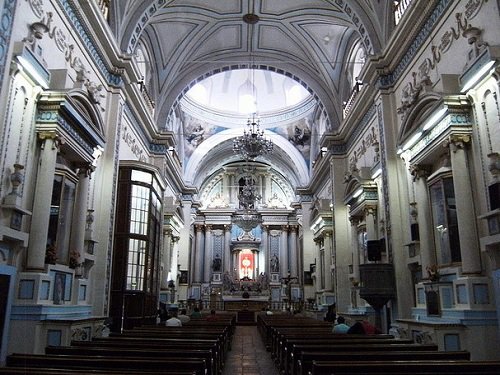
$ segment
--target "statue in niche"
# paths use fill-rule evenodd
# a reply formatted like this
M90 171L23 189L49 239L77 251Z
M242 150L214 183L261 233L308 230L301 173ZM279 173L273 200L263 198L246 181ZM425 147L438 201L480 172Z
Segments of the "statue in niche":
M276 254L273 254L270 260L270 266L271 272L279 272L279 260Z
M212 270L215 272L220 272L222 267L221 259L219 255L220 254L216 254L216 256L213 260L212 266Z

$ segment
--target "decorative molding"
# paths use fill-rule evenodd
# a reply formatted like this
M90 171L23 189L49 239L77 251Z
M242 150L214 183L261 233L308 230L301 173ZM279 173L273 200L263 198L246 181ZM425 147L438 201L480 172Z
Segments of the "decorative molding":
M410 46L393 71L388 74L383 74L379 76L378 83L381 87L386 88L392 86L401 76L411 62L413 62L416 55L423 43L427 41L432 31L450 4L452 4L452 0L440 0L436 5L430 16L420 30Z
M0 88L4 87L3 86L3 79L5 75L4 73L6 68L8 49L10 45L10 40L12 31L12 27L15 13L17 6L17 0L4 0L4 4L0 16L0 80Z
M391 264L393 260L391 229L390 202L391 202L389 196L389 187L387 171L387 154L385 144L385 129L381 103L376 106L377 112L377 118L379 130L380 154L380 160L382 172L381 176L382 178L382 189L384 201L379 203L382 203L384 207L384 216L380 219L384 221L384 236L386 240L385 242L387 247L388 261Z
M425 58L418 68L418 72L411 72L412 81L407 83L402 91L401 106L397 108L397 113L402 115L402 122L419 98L420 92L427 87L431 87L432 83L428 74L436 68L438 63L441 61L442 55L450 49L453 42L461 37L467 38L469 44L473 44L476 52L474 57L488 45L482 41L482 30L472 26L467 18L462 17L462 13L455 13L456 23L456 29L452 26L442 35L438 46L431 46L431 57Z

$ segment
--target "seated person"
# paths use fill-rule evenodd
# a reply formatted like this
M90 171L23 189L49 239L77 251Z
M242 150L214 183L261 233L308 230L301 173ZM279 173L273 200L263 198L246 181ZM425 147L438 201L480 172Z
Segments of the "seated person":
M365 331L362 323L360 322L356 322L355 324L348 329L347 334L365 334Z
M182 323L183 324L184 324L190 321L190 317L186 314L186 309L182 309L177 317Z
M376 334L380 334L382 333L380 329L379 329L374 325L368 321L367 320L363 320L362 323L365 333L371 335Z
M192 318L190 319L195 319L200 318L202 317L201 313L198 307L194 307L193 312L192 312L190 317Z
M166 321L165 325L171 327L178 327L182 326L182 322L177 317L177 312L178 311L174 310L172 312L171 318Z
M332 332L335 333L343 334L347 333L350 327L346 324L345 323L345 318L341 316L338 316L337 319L337 323L338 324L334 325Z
M207 316L206 320L209 321L213 321L218 319L218 317L216 315L216 311L213 309L212 309L209 316Z

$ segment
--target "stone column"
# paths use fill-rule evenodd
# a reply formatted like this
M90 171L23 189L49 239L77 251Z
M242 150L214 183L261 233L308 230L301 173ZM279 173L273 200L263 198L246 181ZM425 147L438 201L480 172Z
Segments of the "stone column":
M76 258L79 263L83 262L85 231L87 212L87 201L90 176L93 170L91 164L78 169L78 182L75 196L75 200L72 220L70 244L70 255Z
M178 261L179 243L180 237L178 236L171 236L171 249L170 266L171 278L175 281L177 286L178 268Z
M265 200L264 193L264 178L263 174L259 174L258 178L259 180L258 184L259 186L259 193L261 197L261 205L263 205L267 204Z
M212 237L212 225L205 225L205 241L204 264L203 282L210 282L211 278L212 256L212 248L213 244Z
M360 270L359 272L360 259L358 239L358 226L361 218L352 216L349 219L351 223L351 242L352 256L353 276L354 280L360 282Z
M262 270L260 271L265 272L269 277L270 273L270 269L268 260L270 259L270 255L268 249L268 231L269 229L267 225L262 225L262 239L261 244L262 248L261 251L262 251L264 255L264 259L266 260L265 264Z
M475 274L481 272L481 261L480 257L476 218L477 216L474 209L474 193L472 189L472 184L469 172L471 169L471 163L468 159L466 148L470 142L470 135L452 135L450 138L450 153L453 177L453 181L459 231L460 246L462 266L462 272L465 274Z
M281 277L287 277L288 275L289 270L288 257L288 226L283 225L281 229L281 233L280 256L280 273Z
M266 173L265 176L265 188L263 197L263 201L267 203L268 200L272 197L271 184L271 175L270 173Z
M160 262L162 265L162 270L161 275L160 286L161 290L166 290L168 287L168 273L171 268L169 262L170 264L171 256L170 252L171 250L171 237L172 231L168 229L163 231L163 243Z
M366 207L365 208L365 220L366 224L367 240L377 240L378 238L377 228L376 223L377 210L375 206L368 206Z
M252 248L253 266L252 278L255 280L259 279L258 278L259 272L259 260L258 258L259 254L257 250L253 249Z
M231 244L231 225L224 225L224 239L223 260L223 272L227 271L231 273L231 249L230 250Z
M421 262L422 274L423 279L427 279L427 267L434 265L436 265L436 255L434 247L434 243L432 223L432 214L430 204L430 200L427 183L427 178L429 175L431 170L430 166L420 165L416 165L411 167L411 173L413 177L415 189L415 193L417 221L419 230L419 245Z
M316 273L315 288L316 292L319 292L322 288L322 284L323 274L324 270L322 269L323 267L321 260L321 249L323 238L317 237L318 238L314 238L315 248L314 252L316 255L316 260L315 275Z
M297 242L297 227L298 226L294 225L290 227L290 235L289 233L290 241L290 269L291 277L299 277L298 270L298 256L297 251L298 253Z
M333 290L332 277L331 267L332 263L332 231L325 231L324 236L324 257L325 265L324 263L325 281L325 290Z
M238 251L233 251L232 254L233 263L232 265L233 269L231 271L231 276L232 280L235 278L240 278L239 275L239 254L240 250L236 250Z
M231 201L230 191L229 182L229 177L226 171L223 176L223 184L222 197L224 200L228 199L227 200L228 205Z
M195 253L191 260L194 262L194 271L193 282L201 282L203 277L203 261L204 257L203 230L203 225L197 224L195 227L196 236Z
M238 188L237 190L236 184L234 172L229 175L230 183L230 202L232 203L236 203L236 207L238 207L237 202L238 204L237 194Z
M44 132L37 135L42 141L33 203L33 211L31 221L30 238L27 257L27 270L34 271L43 271L45 263L45 256L49 223L51 200L54 179L56 160L59 144L59 136L54 132Z

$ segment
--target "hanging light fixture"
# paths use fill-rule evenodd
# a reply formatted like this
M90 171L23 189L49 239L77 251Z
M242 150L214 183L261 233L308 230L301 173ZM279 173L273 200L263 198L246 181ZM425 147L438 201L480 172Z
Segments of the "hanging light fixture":
M260 119L256 118L257 104L255 85L255 65L252 57L251 50L253 43L253 26L259 21L259 17L254 12L255 3L249 1L249 12L243 16L243 21L248 24L249 30L249 34L251 38L249 45L249 51L250 55L249 62L249 69L251 73L251 84L249 85L253 91L251 94L255 107L251 118L248 119L246 128L244 132L243 136L238 137L233 140L233 150L234 152L242 155L245 160L253 160L259 156L266 154L271 153L273 149L273 143L264 136L264 131L260 129Z
M233 151L242 155L247 160L253 160L259 156L266 154L271 153L273 149L273 143L264 136L264 131L260 129L260 120L255 118L253 114L252 119L248 119L247 125L247 129L245 129L243 136L235 138L233 142Z

